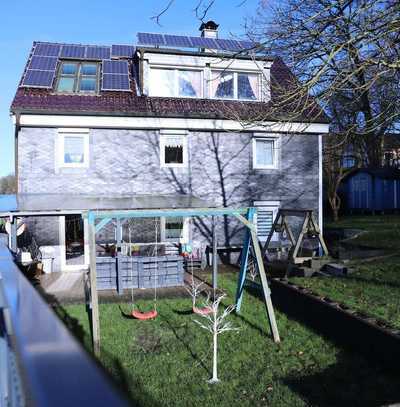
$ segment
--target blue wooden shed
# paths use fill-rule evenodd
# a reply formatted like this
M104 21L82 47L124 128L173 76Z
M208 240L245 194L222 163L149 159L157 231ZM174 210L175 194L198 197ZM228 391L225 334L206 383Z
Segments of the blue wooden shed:
M392 211L400 209L400 170L396 168L385 167L383 168L360 168L348 175L344 184L345 199L347 211Z

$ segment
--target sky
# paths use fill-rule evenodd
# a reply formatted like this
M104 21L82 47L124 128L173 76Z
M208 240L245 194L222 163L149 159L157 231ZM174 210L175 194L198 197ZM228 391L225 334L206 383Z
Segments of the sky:
M105 45L118 44L135 44L137 32L155 32L197 36L200 23L195 14L194 9L199 0L175 0L167 12L161 16L159 25L151 17L162 11L170 0L70 0L66 2L59 2L52 0L5 0L0 7L0 173L0 177L14 172L14 131L9 110L30 51L33 41L41 41ZM244 34L244 20L251 17L255 14L259 0L216 0L207 15L206 20L212 19L219 25L219 37L224 38Z

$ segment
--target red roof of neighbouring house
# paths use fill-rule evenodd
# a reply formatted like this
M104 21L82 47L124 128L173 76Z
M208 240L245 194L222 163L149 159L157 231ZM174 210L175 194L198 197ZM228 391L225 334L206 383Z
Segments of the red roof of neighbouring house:
M133 69L130 70L131 91L100 91L98 95L57 94L51 89L47 89L22 86L22 78L11 106L11 112L18 113L85 114L140 116L214 118L226 118L244 120L283 120L293 116L293 112L298 108L300 112L295 121L327 123L329 120L317 103L308 101L306 109L301 101L296 101L296 107L294 103L280 106L278 113L273 107L274 100L278 100L282 90L293 84L296 79L289 69L280 58L274 58L271 69L271 101L267 103L261 102L226 101L222 100L208 99L157 97L142 96L137 93L137 85L135 75L135 61L132 57L129 61ZM32 58L33 48L32 49L28 62Z

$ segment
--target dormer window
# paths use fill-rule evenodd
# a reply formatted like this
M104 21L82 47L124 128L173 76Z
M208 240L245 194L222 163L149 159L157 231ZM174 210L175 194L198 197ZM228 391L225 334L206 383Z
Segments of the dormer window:
M211 97L218 99L227 99L250 100L259 100L260 98L259 74L255 73L240 72L222 71L212 71L211 86Z
M176 97L187 97L202 98L202 71L198 70L167 69L161 68L151 68L150 73L150 86L149 90L151 96Z
M96 63L65 61L61 63L61 65L58 74L58 78L56 88L57 92L62 93L71 93L92 94L98 91L99 74L98 76L99 69L99 65Z

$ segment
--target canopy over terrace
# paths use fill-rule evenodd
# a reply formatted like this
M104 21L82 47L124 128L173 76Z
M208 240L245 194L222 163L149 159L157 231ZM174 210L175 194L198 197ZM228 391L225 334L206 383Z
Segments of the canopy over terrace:
M260 276L270 326L275 342L280 341L269 289L265 273L263 261L255 226L253 222L256 208L236 208L218 207L194 196L181 194L161 195L119 195L115 196L75 194L17 194L15 195L0 195L0 217L9 217L12 223L11 232L11 248L15 250L16 246L17 217L28 216L61 216L66 214L79 213L88 220L89 230L90 281L93 341L95 353L100 353L100 334L98 300L98 295L96 283L96 233L109 222L114 219L119 220L129 218L164 217L173 217L180 216L184 217L219 216L223 215L235 217L247 227L247 231L242 252L240 273L237 290L236 303L237 313L240 309L249 254L251 242L252 243ZM213 232L213 252L215 257L216 251L215 226ZM214 259L213 264L214 269L213 280L216 281L216 263Z

